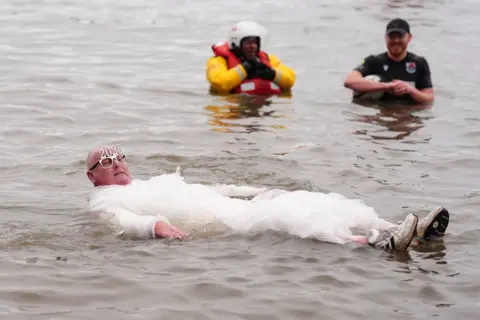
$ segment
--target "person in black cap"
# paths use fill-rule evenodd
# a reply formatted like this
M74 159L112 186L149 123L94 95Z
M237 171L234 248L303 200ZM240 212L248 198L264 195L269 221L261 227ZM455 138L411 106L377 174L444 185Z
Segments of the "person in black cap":
M392 20L387 24L385 38L388 51L377 55L370 55L365 58L362 63L349 73L344 82L345 87L351 89L360 94L378 92L383 92L379 101L399 103L418 104L431 103L434 99L434 94L430 71L427 60L423 57L407 51L408 45L412 38L408 22L402 19L397 18ZM378 75L382 80L377 82L363 78L369 75Z

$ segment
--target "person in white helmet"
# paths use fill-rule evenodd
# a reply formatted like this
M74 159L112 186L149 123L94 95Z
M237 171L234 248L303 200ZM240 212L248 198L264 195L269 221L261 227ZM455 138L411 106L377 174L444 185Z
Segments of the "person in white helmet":
M206 77L210 84L210 92L218 94L236 94L271 95L279 95L291 93L291 89L295 83L296 77L295 72L289 67L284 64L274 55L268 54L261 49L264 46L267 33L266 29L257 23L252 21L243 21L234 25L231 29L228 35L228 40L212 46L214 56L208 59L206 67Z

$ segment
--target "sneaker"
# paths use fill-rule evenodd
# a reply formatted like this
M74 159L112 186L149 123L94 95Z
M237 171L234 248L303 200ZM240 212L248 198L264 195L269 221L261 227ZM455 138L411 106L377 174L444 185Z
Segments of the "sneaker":
M438 207L432 211L424 218L418 223L417 228L417 237L424 240L433 237L443 237L448 226L449 222L449 214L448 210L442 207Z
M368 236L367 235L369 245L375 248L387 249L396 250L402 251L407 249L411 242L416 232L418 221L418 217L414 214L409 214L403 222L403 223L398 226L395 226L386 230L378 230L374 229L370 230Z

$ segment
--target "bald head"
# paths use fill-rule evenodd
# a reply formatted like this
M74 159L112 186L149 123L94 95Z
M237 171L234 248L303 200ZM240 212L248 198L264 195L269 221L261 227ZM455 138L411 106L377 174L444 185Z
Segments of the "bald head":
M100 160L101 156L101 150L106 148L106 146L102 146L104 147L97 147L93 149L93 150L89 152L86 161L86 169L87 171Z
M86 166L87 176L94 186L113 185L128 185L131 181L131 176L126 161L126 157L121 148L117 145L115 146L104 146L95 148L88 153L86 161Z

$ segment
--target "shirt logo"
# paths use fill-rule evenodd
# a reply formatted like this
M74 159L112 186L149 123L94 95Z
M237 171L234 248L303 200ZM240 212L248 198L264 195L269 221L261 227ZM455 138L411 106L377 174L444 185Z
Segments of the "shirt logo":
M411 74L415 73L416 71L416 63L414 62L406 62L406 71Z
M385 64L386 65L383 65L384 72L385 71L387 71L389 67L389 66Z

